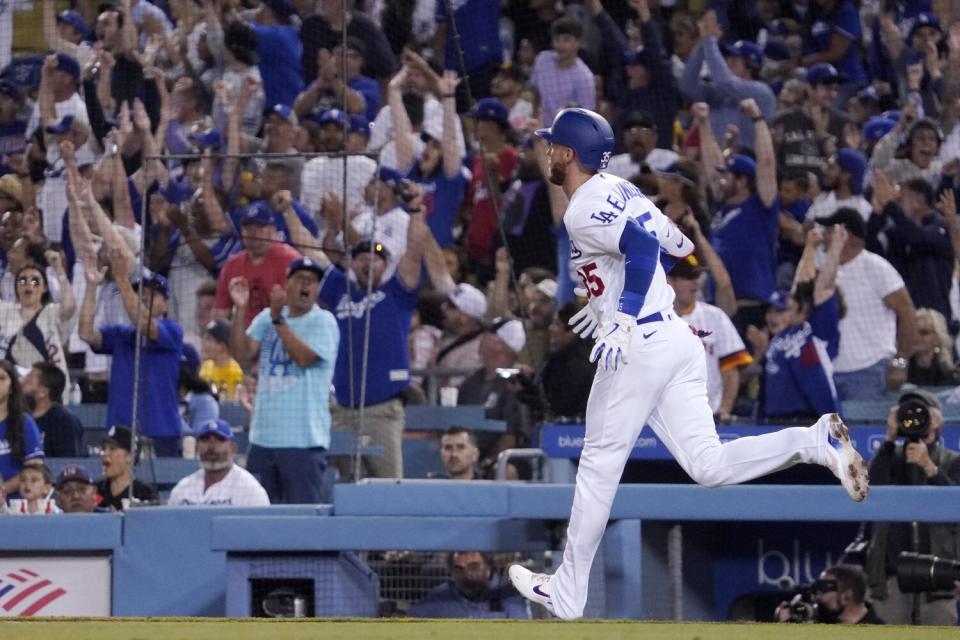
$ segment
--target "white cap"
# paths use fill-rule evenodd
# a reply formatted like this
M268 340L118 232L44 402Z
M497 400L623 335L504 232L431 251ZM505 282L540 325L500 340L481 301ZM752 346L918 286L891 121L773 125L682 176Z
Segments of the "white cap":
M467 315L477 320L483 320L486 313L487 303L485 296L480 290L473 286L465 283L457 284L455 289L449 297L449 302L462 312Z
M495 335L515 353L519 353L523 349L526 339L525 332L521 320L515 320L501 321L493 325Z
M558 286L556 281L548 278L541 281L535 285L535 288L551 299L555 299L557 294Z

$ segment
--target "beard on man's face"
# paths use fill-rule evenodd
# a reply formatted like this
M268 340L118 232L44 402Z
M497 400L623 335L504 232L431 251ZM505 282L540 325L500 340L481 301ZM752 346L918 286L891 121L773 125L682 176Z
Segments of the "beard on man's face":
M549 179L552 184L559 186L563 186L566 176L567 168L566 166L555 162L551 162L549 170Z

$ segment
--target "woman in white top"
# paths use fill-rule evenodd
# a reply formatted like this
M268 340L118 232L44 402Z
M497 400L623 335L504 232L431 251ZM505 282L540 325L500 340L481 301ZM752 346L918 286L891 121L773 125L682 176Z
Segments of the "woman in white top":
M45 361L55 365L62 370L67 378L67 387L69 390L69 375L63 344L69 337L76 308L75 298L59 252L50 250L44 256L59 280L62 303L52 303L44 269L31 262L17 270L15 281L17 302L0 301L0 357L20 367L29 368L37 361Z

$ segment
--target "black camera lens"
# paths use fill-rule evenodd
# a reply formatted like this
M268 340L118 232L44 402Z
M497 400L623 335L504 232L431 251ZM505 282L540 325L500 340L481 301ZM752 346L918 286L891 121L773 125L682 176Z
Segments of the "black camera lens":
M907 552L901 552L898 559L897 572L897 578L900 591L905 593L943 591L952 591L954 582L960 579L960 561L941 558L937 556Z
M902 437L912 440L918 441L926 437L929 432L931 419L929 407L923 402L917 399L909 399L898 406L896 413L896 418L898 429L898 434Z

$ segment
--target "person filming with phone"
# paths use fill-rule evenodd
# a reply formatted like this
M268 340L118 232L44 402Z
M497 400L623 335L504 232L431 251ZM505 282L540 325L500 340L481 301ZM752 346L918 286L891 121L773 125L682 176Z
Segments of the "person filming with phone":
M901 592L897 582L897 567L901 551L928 554L950 560L960 559L960 524L956 523L874 523L866 559L866 568L872 601L878 614L890 624L912 624L957 625L957 609L951 591L922 593L915 595ZM960 484L960 453L946 448L940 441L943 419L940 402L933 395L923 390L917 389L902 393L897 404L890 409L885 440L878 449L870 465L870 478L873 485L890 485L951 486Z

